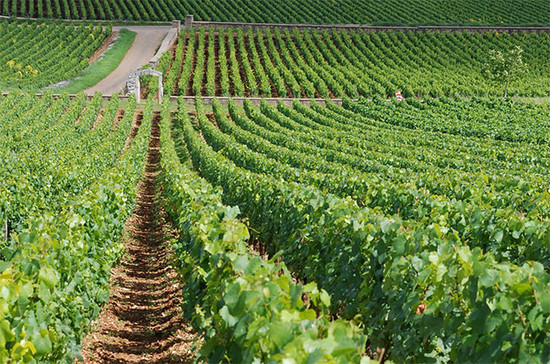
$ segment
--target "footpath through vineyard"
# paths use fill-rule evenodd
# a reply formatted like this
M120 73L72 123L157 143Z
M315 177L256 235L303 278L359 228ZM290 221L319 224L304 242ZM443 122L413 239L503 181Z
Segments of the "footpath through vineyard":
M159 123L160 115L156 113L153 119L151 135L144 174L137 187L136 208L126 224L126 244L124 257L121 265L113 270L111 277L111 296L98 319L97 330L89 334L84 341L82 351L84 362L91 363L103 362L120 363L149 363L153 362L174 363L189 362L192 358L192 347L195 336L191 333L189 327L183 318L180 305L181 287L177 280L177 274L171 264L171 253L168 242L171 236L168 225L164 221L158 181L160 156L159 151Z

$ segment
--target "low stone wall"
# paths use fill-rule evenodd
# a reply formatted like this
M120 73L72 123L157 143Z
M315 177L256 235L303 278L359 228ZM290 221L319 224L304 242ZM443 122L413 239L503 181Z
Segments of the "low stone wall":
M212 105L213 99L218 99L222 105L227 105L229 99L233 99L237 105L242 105L245 99L249 100L254 105L259 105L262 99L272 105L277 105L279 102L290 106L295 100L307 106L309 106L313 100L318 104L325 106L326 102L325 99L317 98L318 99L300 98L272 98L250 97L213 97L201 96L204 105ZM186 105L195 105L195 96L173 96L169 99L173 102L177 102L178 99L183 99ZM343 99L331 99L332 103L338 105L342 105Z
M102 99L105 101L109 101L110 100L112 96L108 95L102 95ZM118 95L119 100L128 100L129 96L125 95ZM61 98L61 94L51 94L52 98L56 100ZM77 98L77 94L69 94L68 97L72 100ZM93 95L86 95L86 99L89 100L93 99ZM11 92L3 92L2 95L4 97L8 96ZM41 98L45 95L41 93L37 93L36 96L39 98ZM21 93L22 96L26 93Z
M194 21L193 15L186 15L183 29L204 28L208 28L212 27L216 29L238 28L257 30L278 29L282 31L286 29L292 30L297 29L300 31L312 30L323 31L337 30L358 31L402 31L423 32L427 31L440 32L450 31L451 32L468 32L472 33L477 32L491 32L495 31L501 33L550 33L550 27L509 27L487 26L380 26L351 24L337 25L288 24L274 23L256 23L226 22Z
M233 99L237 105L243 105L244 100L247 99L254 105L260 105L261 100L263 99L272 105L276 105L280 102L290 106L295 100L303 104L309 106L313 100L324 107L326 103L325 99L294 98L272 98L250 97L222 97L202 96L203 104L208 105L212 104L213 99L218 99L222 105L227 105L229 99ZM183 99L185 104L191 105L195 104L195 96L170 96L170 103L177 103L179 99ZM331 99L331 102L337 105L341 105L344 99ZM129 96L127 95L118 95L119 100L128 100ZM58 99L62 96L59 94L52 94L52 99ZM107 101L111 99L111 96L103 95L103 100ZM78 96L75 94L69 94L69 99L74 99ZM91 100L94 95L86 95L86 100ZM9 92L5 92L1 95L4 97L10 94ZM35 95L40 98L44 95L39 93ZM357 101L355 98L353 101Z
M180 21L173 21L171 29L165 37L156 53L153 57L149 62L149 63L153 68L157 67L159 61L162 55L172 47L177 40L179 34L180 28Z

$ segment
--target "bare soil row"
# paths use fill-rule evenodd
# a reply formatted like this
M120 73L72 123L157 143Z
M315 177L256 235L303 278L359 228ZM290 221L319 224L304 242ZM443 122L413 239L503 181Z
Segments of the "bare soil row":
M179 363L193 361L193 343L195 338L183 316L180 305L181 297L181 284L177 278L177 274L173 266L169 241L176 233L165 220L160 195L159 115L155 113L144 174L138 185L135 210L126 223L125 240L125 251L121 264L113 269L110 281L111 295L98 319L96 329L85 338L82 352L85 363L107 362L112 363ZM139 122L139 117L134 120Z

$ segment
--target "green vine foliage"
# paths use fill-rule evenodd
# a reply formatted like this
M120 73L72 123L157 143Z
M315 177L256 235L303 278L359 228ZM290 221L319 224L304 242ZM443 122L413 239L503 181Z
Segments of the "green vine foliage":
M335 175L352 176L351 159L336 153L328 161L330 143L322 135L330 135L345 147L350 146L348 156L360 151L359 140L367 141L370 136L352 137L333 128L330 132L319 124L307 129L311 139L306 143L300 130L311 118L299 118L284 107L274 108L264 104L259 109L245 103L244 113L230 102L229 115L215 102L214 115L218 129L210 121L198 98L196 124L182 117L176 127L180 130L176 136L183 139L194 166L204 178L223 189L223 199L226 204L237 205L247 218L256 235L273 254L280 252L284 261L299 277L314 280L332 296L331 309L349 318L359 314L372 346L389 349L391 358L398 361L526 361L545 362L549 360L548 341L550 276L547 271L548 225L545 219L547 194L544 183L538 186L536 168L532 170L534 184L503 173L501 184L497 173L471 178L458 167L445 169L451 183L443 181L430 162L421 163L408 158L404 146L402 155L398 143L391 146L399 151L386 160L371 156L386 163L408 163L410 167L395 171L395 181L390 167L381 174L373 173L367 190L349 189L356 192L347 195L326 181L337 181ZM535 131L546 124L534 123L521 134L504 133L510 125L497 119L494 124L481 117L468 128L453 128L448 111L467 105L444 100L421 105L379 102L347 103L345 107L313 107L321 122L323 112L349 121L348 128L356 122L368 128L374 125L390 134L369 150L374 153L395 138L412 135L417 127L420 131L408 142L423 145L427 128L443 129L448 121L446 132L433 133L434 138L469 141L468 135L485 132L487 125L494 128L484 140L490 142L492 137L511 148L510 142L526 140L545 143ZM544 107L505 104L499 101L490 101L497 110L518 107L518 113L544 113ZM541 204L530 214L520 213L533 196ZM443 111L442 124L428 122L439 106ZM381 110L381 118L365 118L372 108ZM408 113L417 108L424 118L412 119ZM417 123L403 127L388 124L412 121ZM481 103L476 111L482 115L487 104ZM293 129L286 135L275 125ZM516 194L519 185L528 192L521 196ZM370 175L354 172L368 183ZM429 160L430 148L419 147ZM532 153L520 147L515 153ZM248 134L260 125L262 129L255 134ZM511 140L501 142L500 134ZM526 260L522 253L531 249ZM489 166L495 158L484 161ZM323 143L325 148L313 147Z
M510 95L528 97L545 97L550 95L547 79L550 68L546 55L550 52L550 38L547 33L518 34L491 32L477 33L441 31L416 32L399 30L389 31L320 31L314 30L292 31L269 30L245 31L230 28L220 33L204 29L181 32L173 59L168 52L165 60L158 65L158 70L165 74L165 92L177 95L289 97L300 98L382 97L391 99L398 90L406 98L474 97L501 96L506 82L510 82ZM501 80L497 84L487 77L489 49L511 50L517 53L518 47L524 51L520 54L502 53L491 61L493 76ZM215 52L216 41L220 49ZM519 72L528 68L529 73Z
M239 208L227 206L222 203L221 191L181 164L170 131L168 112L165 107L161 131L161 160L165 195L168 208L182 235L174 242L179 274L186 280L183 291L185 311L191 315L193 325L203 333L206 340L200 351L200 356L209 362L278 362L288 360L299 362L369 362L367 357L360 358L364 352L366 338L356 324L340 319L329 321L330 298L326 291L318 289L315 283L302 284L295 282L284 263L278 263L276 257L266 261L248 249L249 232L244 223L237 218L240 213ZM185 114L179 114L180 122L186 118Z
M129 149L121 154L131 122L135 103L131 101L117 129L111 132L113 118L105 120L107 134L104 146L109 149L109 154L101 148L95 150L101 158L86 167L103 169L98 178L73 197L62 203L59 210L43 209L26 217L19 231L14 231L10 240L3 248L0 265L0 356L3 362L74 362L84 335L89 331L91 323L99 314L101 306L109 297L108 283L111 266L121 257L122 249L121 238L126 220L133 209L135 201L135 186L142 173L152 117L152 104L148 106L141 126ZM63 145L72 156L78 156L78 141ZM97 129L87 131L99 142L94 133ZM105 116L115 116L107 110ZM71 119L73 130L76 119ZM74 162L85 162L85 158ZM110 154L114 159L106 158ZM70 165L64 168L72 169Z
M375 0L320 0L313 2L302 0L272 0L268 3L260 1L230 0L205 1L199 0L151 2L144 0L117 0L109 2L109 7L96 0L38 0L31 2L19 0L1 0L0 5L0 14L7 16L27 16L39 18L150 21L170 21L174 19L184 19L187 14L194 14L195 20L232 22L336 24L415 25L460 25L549 25L549 17L546 0L519 0L515 1L497 0L482 2L475 0L389 0L382 2Z
M100 26L91 26L80 25L76 27L72 25L61 25L20 21L0 19L0 91L13 90L37 91L49 85L75 77L85 68L89 66L89 59L111 33L111 26L107 26L105 30Z

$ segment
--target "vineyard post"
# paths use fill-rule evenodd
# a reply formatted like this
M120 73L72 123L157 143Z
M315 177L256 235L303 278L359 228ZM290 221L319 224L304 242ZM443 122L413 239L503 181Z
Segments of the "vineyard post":
M7 242L8 240L8 221L6 218L4 226L5 233L4 238L4 242Z
M141 101L141 92L140 77L139 72L136 78L135 98L137 103L140 103Z

